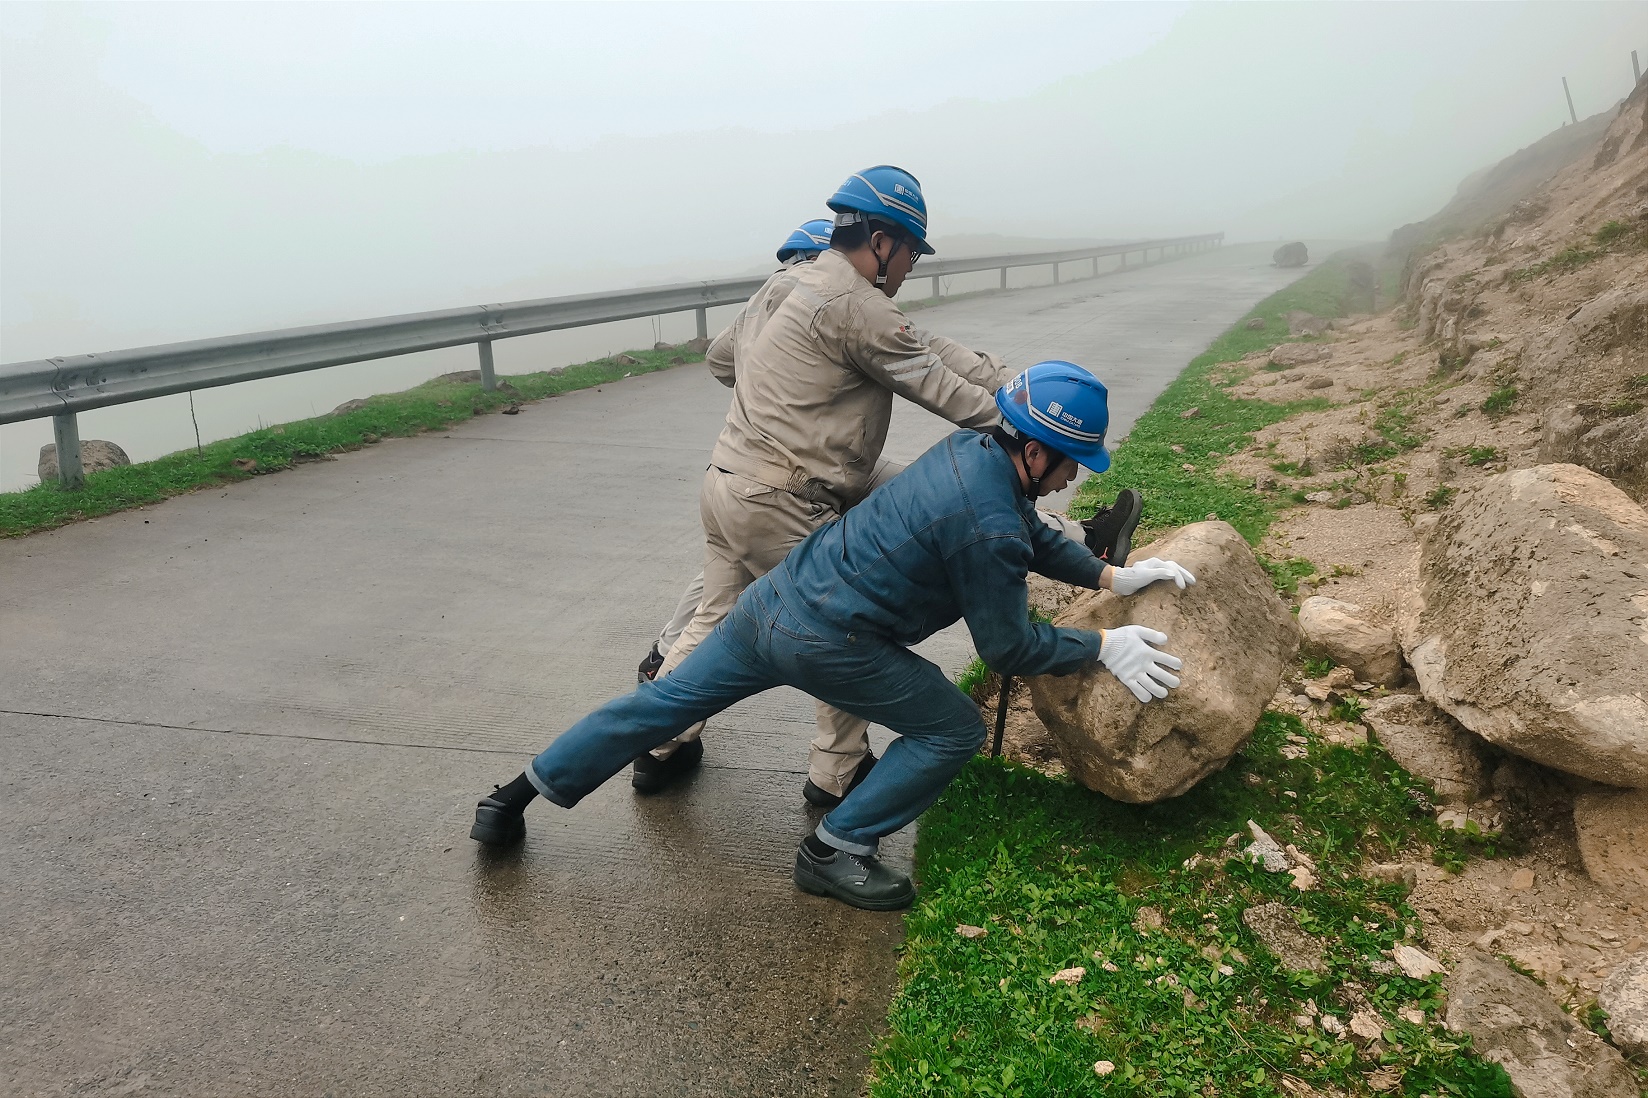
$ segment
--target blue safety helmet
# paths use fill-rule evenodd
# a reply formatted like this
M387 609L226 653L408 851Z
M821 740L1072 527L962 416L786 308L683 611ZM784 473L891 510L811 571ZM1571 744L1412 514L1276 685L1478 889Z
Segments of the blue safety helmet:
M1002 426L1010 435L1038 441L1064 454L1095 472L1104 472L1110 465L1110 457L1103 444L1108 425L1108 399L1106 387L1088 370L1065 360L1049 360L1030 366L997 391L996 402L1003 418Z
M777 252L777 258L781 263L788 262L799 254L814 258L820 253L829 248L833 226L829 219L820 218L807 221L791 233Z
M837 226L853 224L866 217L893 223L902 229L913 250L918 254L931 254L935 251L927 242L927 209L920 185L914 176L900 168L888 165L880 165L852 174L838 189L826 205L839 215L834 221Z

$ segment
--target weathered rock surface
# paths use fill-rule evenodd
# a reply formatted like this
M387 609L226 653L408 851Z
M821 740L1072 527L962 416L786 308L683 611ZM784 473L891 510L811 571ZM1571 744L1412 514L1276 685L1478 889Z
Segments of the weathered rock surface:
M1547 991L1494 959L1473 951L1462 959L1448 982L1449 997L1445 1023L1450 1029L1471 1034L1476 1051L1485 1059L1500 1064L1511 1078L1518 1094L1530 1098L1639 1098L1635 1079L1619 1052L1559 1008Z
M343 416L367 407L367 401L363 398L357 398L346 401L334 408L330 414L334 416Z
M1289 970L1324 973L1328 970L1322 944L1303 929L1293 911L1285 903L1271 902L1244 910L1242 920L1271 953Z
M1184 660L1180 686L1163 699L1142 705L1101 665L1065 677L1041 676L1030 681L1036 714L1052 734L1070 773L1086 786L1128 803L1148 803L1179 795L1223 766L1247 739L1297 651L1298 629L1249 546L1227 522L1208 521L1189 525L1133 553L1132 559L1151 556L1178 561L1197 577L1197 583L1183 591L1162 582L1128 599L1100 591L1081 597L1057 618L1058 625L1095 629L1138 623L1168 634L1166 649Z
M1295 241L1283 245L1273 251L1273 263L1280 267L1301 267L1308 263L1308 249L1304 243Z
M1444 514L1423 544L1418 612L1404 623L1403 647L1424 695L1470 730L1507 750L1566 772L1615 786L1648 787L1648 513L1603 477L1573 464L1555 464L1511 471L1482 481Z
M1582 793L1575 799L1574 820L1581 857L1587 873L1595 881L1623 899L1648 904L1648 789Z
M482 382L481 372L477 369L451 372L441 375L433 380L439 382L462 384L474 384Z
M1294 367L1331 359L1331 351L1322 345L1303 343L1285 343L1272 348L1268 359L1271 364L1284 367Z
M129 457L119 445L105 440L81 440L81 458L83 471L88 474L131 464ZM41 482L56 481L60 472L55 443L42 445L37 464L37 472Z
M1406 770L1430 781L1443 804L1470 804L1480 799L1488 792L1488 775L1482 755L1481 741L1463 729L1423 698L1413 695L1391 695L1371 703L1362 718L1384 748Z
M1538 451L1541 459L1548 462L1569 462L1583 466L1610 479L1640 503L1648 500L1648 410L1622 416L1611 415L1609 408L1569 403L1555 406L1547 412Z
M1598 1005L1609 1014L1607 1026L1615 1044L1630 1057L1648 1057L1648 952L1640 952L1626 958L1611 971L1598 994Z
M1393 628L1368 621L1366 613L1359 605L1322 596L1312 596L1300 604L1298 623L1303 635L1302 647L1308 653L1327 657L1355 672L1359 679L1385 686L1399 685L1403 675L1399 644Z
M1329 330L1332 319L1317 316L1305 310L1291 310L1285 315L1291 335L1320 335Z
M683 345L689 352L701 354L706 352L711 342L710 338L700 337L696 337Z

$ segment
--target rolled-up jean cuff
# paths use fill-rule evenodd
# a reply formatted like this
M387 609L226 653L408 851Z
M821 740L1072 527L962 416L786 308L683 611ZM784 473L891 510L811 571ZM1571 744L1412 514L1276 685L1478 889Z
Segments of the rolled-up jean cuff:
M878 842L873 842L868 845L851 841L840 837L828 830L827 821L821 821L815 832L820 841L833 848L854 854L872 856L876 854L878 849Z
M568 797L560 793L547 783L536 773L534 763L529 763L524 772L530 782L539 793L547 800L561 807L569 809L574 808L577 803L577 799Z

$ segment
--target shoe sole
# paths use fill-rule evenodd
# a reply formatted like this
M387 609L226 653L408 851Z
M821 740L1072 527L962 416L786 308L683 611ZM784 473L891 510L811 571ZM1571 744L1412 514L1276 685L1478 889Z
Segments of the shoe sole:
M815 807L825 809L832 809L840 805L845 798L830 794L810 781L803 786L803 797L806 802Z
M1131 543L1132 535L1142 516L1142 498L1138 493L1128 489L1118 496L1119 503L1122 495L1128 495L1130 502L1129 513L1119 528L1115 541L1115 554L1121 559L1111 562L1114 567L1124 567L1131 552Z
M513 845L524 839L526 830L522 819L514 827L502 828L486 825L478 821L473 825L470 834L471 839L489 846L506 846Z
M703 757L702 748L699 748L693 761L677 768L651 774L643 774L632 771L631 785L635 793L643 795L653 795L664 791L689 777L702 767ZM690 750L686 747L677 750Z
M883 900L867 900L855 894L839 890L832 882L809 873L803 873L798 866L793 874L794 883L801 891L814 895L835 899L855 908L872 911L891 911L905 909L912 905L917 893L913 888L907 896Z

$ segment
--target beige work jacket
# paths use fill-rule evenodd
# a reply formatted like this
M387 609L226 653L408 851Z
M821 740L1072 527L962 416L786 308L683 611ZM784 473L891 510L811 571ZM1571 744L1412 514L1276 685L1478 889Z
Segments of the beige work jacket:
M715 466L843 511L864 496L885 443L895 393L963 427L984 428L998 421L993 392L1012 375L995 356L973 352L953 341L917 330L889 298L861 276L839 252L827 251L814 262L776 272L732 324L718 336L707 352L713 374L735 391L726 422L710 459Z

